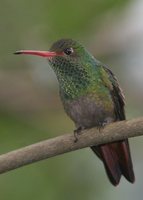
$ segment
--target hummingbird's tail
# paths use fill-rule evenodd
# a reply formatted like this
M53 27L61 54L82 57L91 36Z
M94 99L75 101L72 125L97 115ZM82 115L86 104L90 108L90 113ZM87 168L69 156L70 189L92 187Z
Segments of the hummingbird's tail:
M118 184L120 181L121 176L124 175L124 176L129 182L133 183L135 180L135 179L132 162L130 152L128 140L124 140L119 142L102 145L96 146L91 147L91 148L103 162L108 176L110 181L114 186L118 185Z

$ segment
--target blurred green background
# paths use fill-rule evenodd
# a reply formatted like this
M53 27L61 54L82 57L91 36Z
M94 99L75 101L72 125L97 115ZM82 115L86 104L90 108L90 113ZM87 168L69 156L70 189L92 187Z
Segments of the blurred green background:
M39 1L35 0L0 0L0 42L1 46L0 51L0 154L33 143L69 132L73 130L74 126L70 119L65 114L58 95L58 86L56 78L45 59L29 56L16 56L12 53L20 49L35 49L48 50L53 41L62 38L72 38L78 40L84 45L99 59L108 65L117 76L124 91L126 96L126 108L127 118L134 118L143 115L143 109L142 105L143 97L143 63L142 59L143 45L143 0L85 0L81 1L73 0L72 1L44 0ZM114 199L118 200L123 199L129 200L134 199L142 199L143 193L143 176L142 172L143 164L143 138L138 138L130 139L132 155L136 177L136 181L133 185L129 183L122 178L120 185L116 188L111 185L107 178L102 164L92 152L88 148L56 157L9 172L0 176L0 198L4 200L24 200L28 199L41 200L65 200L80 199L85 200L104 199L109 200Z

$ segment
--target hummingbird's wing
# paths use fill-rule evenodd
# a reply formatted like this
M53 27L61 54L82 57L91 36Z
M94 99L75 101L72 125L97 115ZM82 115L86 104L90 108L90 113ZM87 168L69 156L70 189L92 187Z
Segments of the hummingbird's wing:
M117 142L91 147L92 149L98 156L103 162L109 179L113 185L117 185L119 182L122 174L125 176L128 181L133 182L134 182L135 179L133 169L132 161L131 159L129 145L128 140L125 140ZM101 66L101 75L103 83L109 90L114 104L115 114L116 118L115 121L121 120L125 120L125 110L124 112L125 99L116 77L107 67L103 66L102 68Z
M103 80L104 84L109 88L111 95L114 105L115 113L117 119L115 120L125 120L126 116L125 118L125 112L124 108L125 102L125 98L122 90L120 86L116 77L111 70L104 66L103 69L107 75L110 81L110 84L109 82L107 83L106 79Z

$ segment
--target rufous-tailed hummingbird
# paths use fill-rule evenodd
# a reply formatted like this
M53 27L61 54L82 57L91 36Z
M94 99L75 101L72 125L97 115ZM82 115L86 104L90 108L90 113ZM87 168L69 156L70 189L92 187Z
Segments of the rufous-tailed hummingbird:
M74 121L77 130L89 128L94 127L98 127L100 128L106 124L117 121L125 120L125 112L124 108L125 104L124 97L123 93L115 76L110 69L92 56L81 44L71 39L61 39L53 44L49 51L45 51L23 50L15 52L15 54L28 54L40 56L47 58L51 67L52 67L57 76L58 82L59 80L60 95L64 108L69 117ZM121 141L90 147L103 162L105 169L110 181L114 185L118 185L119 182L122 175L130 182L133 183L135 179L133 169L128 140L127 139Z

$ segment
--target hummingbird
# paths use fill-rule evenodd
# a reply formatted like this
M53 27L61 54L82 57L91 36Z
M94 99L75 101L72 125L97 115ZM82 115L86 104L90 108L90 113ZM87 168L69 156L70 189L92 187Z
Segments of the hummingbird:
M60 39L54 43L51 47L49 51L45 51L25 50L16 51L15 54L25 54L41 56L47 58L50 65L54 71L57 77L59 84L59 88L61 100L66 113L72 119L75 124L77 135L82 129L86 129L94 127L100 128L110 123L127 119L126 118L125 113L125 100L123 92L120 86L116 77L110 69L106 65L99 61L87 51L85 47L78 42L71 39ZM90 147L95 154L96 154L103 163L107 175L111 183L115 186L119 184L122 174L129 182L133 183L135 179L129 145L128 139L124 140L105 144Z

